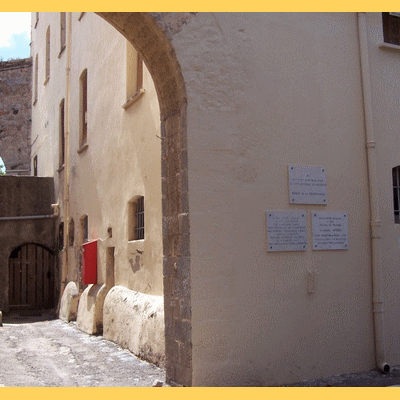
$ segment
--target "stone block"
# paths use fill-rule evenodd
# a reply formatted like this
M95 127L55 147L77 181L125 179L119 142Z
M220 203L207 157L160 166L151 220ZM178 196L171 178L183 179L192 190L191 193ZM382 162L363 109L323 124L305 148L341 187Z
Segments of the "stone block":
M79 302L77 316L77 328L89 334L95 334L102 333L103 327L103 306L106 295L109 289L104 285L100 284L94 285L91 284L85 289L80 297Z
M108 293L105 299L103 315L103 337L112 341L129 350L138 357L153 363L161 367L165 367L165 348L164 307L163 297L136 292L121 286L114 286Z
M75 321L77 317L78 306L79 298L79 294L78 289L75 282L69 282L66 287L63 293L61 301L59 316L60 319L66 322Z

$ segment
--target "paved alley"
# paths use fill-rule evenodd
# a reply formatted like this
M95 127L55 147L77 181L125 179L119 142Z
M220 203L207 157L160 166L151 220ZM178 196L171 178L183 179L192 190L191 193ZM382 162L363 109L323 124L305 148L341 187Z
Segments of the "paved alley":
M151 364L140 360L127 350L122 349L118 346L100 336L91 336L78 330L74 324L68 324L58 319L54 320L29 319L20 317L9 320L3 318L3 325L0 329L0 386L11 387L97 387L101 386L120 387L146 387L153 386L157 380L165 385L165 372Z

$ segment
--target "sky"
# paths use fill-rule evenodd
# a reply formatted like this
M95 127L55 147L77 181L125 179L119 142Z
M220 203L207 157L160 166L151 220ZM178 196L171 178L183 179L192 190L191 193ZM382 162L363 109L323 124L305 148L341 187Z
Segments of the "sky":
M28 58L30 55L30 46L29 48L30 40L31 18L31 13L27 12L0 12L0 61L6 61L10 59L21 58Z

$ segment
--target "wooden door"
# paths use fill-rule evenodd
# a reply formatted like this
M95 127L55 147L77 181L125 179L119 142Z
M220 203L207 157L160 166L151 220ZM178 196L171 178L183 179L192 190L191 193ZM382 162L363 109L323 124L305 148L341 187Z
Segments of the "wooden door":
M13 251L9 260L9 302L10 310L29 309L35 310L52 309L55 305L55 273L54 258L53 254L44 247L34 244L28 244L20 247Z

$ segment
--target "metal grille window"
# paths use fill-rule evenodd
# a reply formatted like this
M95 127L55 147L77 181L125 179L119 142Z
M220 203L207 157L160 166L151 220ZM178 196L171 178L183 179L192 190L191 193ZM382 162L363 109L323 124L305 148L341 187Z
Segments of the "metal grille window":
M396 224L400 224L400 210L399 206L400 190L400 166L399 166L392 168L393 186L393 195L394 217L394 221Z
M135 240L144 239L144 197L139 197L136 203L135 220Z
M128 202L128 214L127 235L128 241L139 240L144 239L144 196L136 196Z

